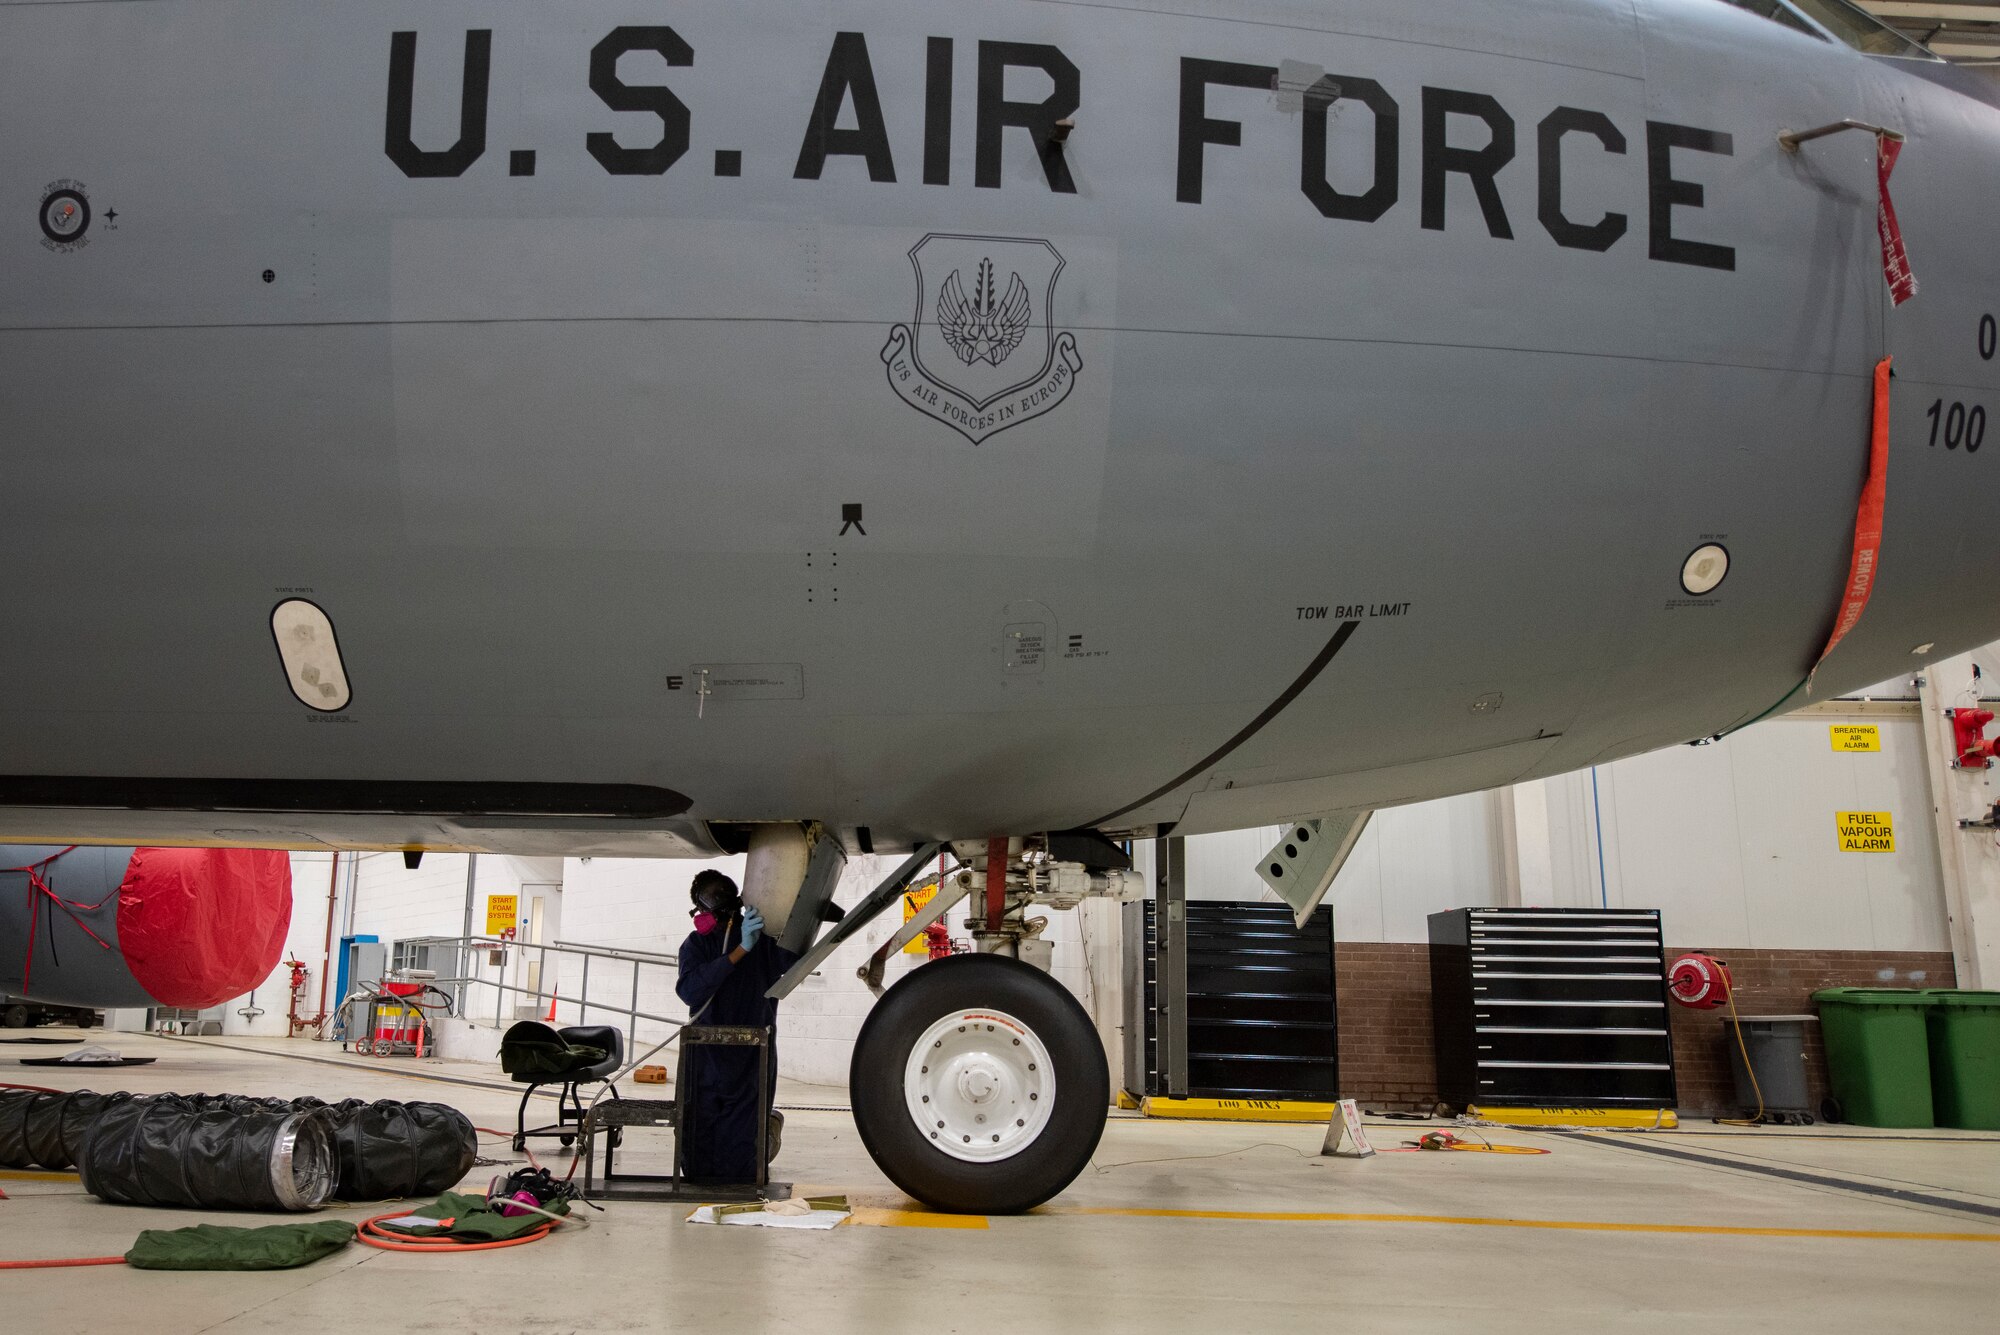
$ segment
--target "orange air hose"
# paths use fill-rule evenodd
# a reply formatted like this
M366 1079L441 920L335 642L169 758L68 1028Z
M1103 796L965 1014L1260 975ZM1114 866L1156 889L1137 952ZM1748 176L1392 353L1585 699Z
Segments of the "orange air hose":
M404 1216L408 1210L398 1210L371 1217L360 1225L357 1233L358 1241L378 1249L416 1252L449 1253L489 1250L524 1245L547 1236L556 1226L554 1221L543 1223L531 1231L510 1239L479 1242L466 1242L445 1236L429 1237L404 1237L376 1228L380 1221Z
M85 1258L63 1258L15 1261L0 1261L0 1269L61 1268L121 1264L126 1264L126 1257L120 1256Z

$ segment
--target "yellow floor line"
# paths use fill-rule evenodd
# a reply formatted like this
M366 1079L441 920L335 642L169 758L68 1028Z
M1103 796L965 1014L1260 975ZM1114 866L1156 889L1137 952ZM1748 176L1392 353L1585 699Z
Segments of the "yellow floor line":
M1510 1107L1484 1107L1475 1105L1466 1110L1469 1116L1486 1121L1521 1127L1589 1127L1655 1130L1679 1128L1680 1122L1674 1109L1613 1109Z
M1231 1221L1327 1223L1344 1222L1399 1223L1554 1230L1860 1240L1907 1240L2000 1243L2000 1231L1985 1233L1791 1228L1521 1219L1385 1213L1178 1210L1174 1209L1097 1207L1045 1207L1040 1213L1143 1218L1202 1219Z
M861 1194L842 1186L808 1182L793 1182L793 1199L800 1199L813 1196L844 1195L852 1202L848 1226L909 1227L950 1229L987 1229L989 1224L987 1216L926 1211L913 1205L894 1204L878 1205L863 1204ZM896 1199L884 1193L873 1193L876 1200Z
M15 1170L0 1170L0 1179L20 1181L74 1182L81 1180L76 1172Z
M870 1207L855 1207L851 1212L849 1224L865 1226L940 1228L945 1229L988 1229L989 1222L986 1216L939 1213L892 1208Z
M1326 1124L1336 1105L1314 1102L1229 1099L1172 1099L1150 1096L1140 1101L1139 1108L1150 1119L1313 1124Z

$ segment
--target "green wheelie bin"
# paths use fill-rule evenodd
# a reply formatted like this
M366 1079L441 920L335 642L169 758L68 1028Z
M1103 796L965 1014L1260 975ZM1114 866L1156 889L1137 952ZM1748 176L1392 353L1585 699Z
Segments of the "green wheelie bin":
M1935 1121L1938 1126L2000 1131L2000 992L1933 988L1925 993L1932 1001L1927 1017Z
M1903 1128L1933 1127L1930 1047L1925 1016L1932 1003L1927 994L1913 989L1840 987L1816 991L1812 998L1819 1006L1833 1098L1838 1102L1842 1120L1860 1125Z

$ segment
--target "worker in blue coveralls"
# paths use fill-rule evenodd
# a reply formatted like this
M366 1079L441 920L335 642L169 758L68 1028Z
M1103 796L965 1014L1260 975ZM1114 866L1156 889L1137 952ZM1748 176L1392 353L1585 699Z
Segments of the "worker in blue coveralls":
M692 1125L683 1144L682 1173L691 1180L737 1184L756 1182L759 1118L770 1118L776 1075L775 1025L778 1003L763 994L799 958L770 939L758 910L742 903L736 882L712 868L698 873L691 886L693 928L680 949L676 991L698 1024L769 1027L773 1042L768 1049L699 1045L689 1054L693 1087ZM769 1060L765 1099L759 1105L759 1055Z

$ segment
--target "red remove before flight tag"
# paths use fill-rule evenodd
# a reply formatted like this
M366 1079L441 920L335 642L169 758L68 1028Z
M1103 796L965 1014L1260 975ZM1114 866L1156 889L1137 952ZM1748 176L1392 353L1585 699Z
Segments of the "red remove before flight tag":
M1890 177L1903 146L1903 141L1878 133L1878 229L1882 251L1884 272L1894 305L1899 306L1916 294L1917 284L1912 272L1889 190Z

